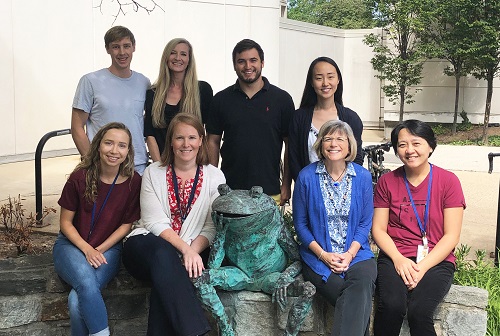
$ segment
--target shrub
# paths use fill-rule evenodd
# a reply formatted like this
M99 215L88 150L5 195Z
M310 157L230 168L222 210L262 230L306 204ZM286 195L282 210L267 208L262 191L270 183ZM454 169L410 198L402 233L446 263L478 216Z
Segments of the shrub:
M462 123L457 125L457 130L460 131L468 131L472 129L472 124L467 116L467 114L464 110L460 114L461 119L462 117Z
M488 137L489 146L500 147L500 136L498 135L493 135Z
M25 210L21 201L20 195L16 198L11 198L9 195L7 203L0 206L0 224L4 229L0 231L3 235L5 240L8 242L14 243L17 249L18 256L24 253L30 252L32 247L32 241L31 237L32 231L32 227L37 223L36 216L31 212L27 218L25 215ZM43 211L42 220L49 214L57 212L54 208L45 207Z
M460 245L455 252L457 258L456 263L456 270L454 278L454 283L459 285L468 286L474 286L488 290L488 301L487 312L488 316L487 327L487 336L496 336L500 335L500 269L486 261L486 252L483 250L476 251L475 259L471 260L466 259L471 249L466 245Z
M446 134L448 132L448 128L442 124L434 124L436 125L432 125L431 127L433 131L436 136Z

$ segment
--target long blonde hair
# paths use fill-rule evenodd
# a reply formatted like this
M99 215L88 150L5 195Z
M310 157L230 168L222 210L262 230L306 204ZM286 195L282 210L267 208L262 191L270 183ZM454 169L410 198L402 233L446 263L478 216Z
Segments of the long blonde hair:
M196 71L196 65L192 46L189 41L183 38L175 38L168 42L164 49L161 59L159 73L157 81L151 86L155 93L152 109L152 119L154 128L166 128L164 117L164 111L167 92L172 80L170 70L168 67L168 59L173 49L180 43L184 43L188 45L189 49L189 62L186 68L183 85L183 93L180 102L180 111L193 114L201 120L200 96L197 76Z
M130 131L123 123L115 122L111 122L101 128L94 137L90 145L89 152L83 157L82 161L78 164L74 170L75 171L82 169L86 169L86 185L84 194L84 198L92 204L97 198L98 184L100 180L101 168L99 147L103 138L107 131L114 129L122 130L128 134L129 140L129 149L126 159L119 165L119 171L121 175L131 178L134 174L134 151L132 143L132 137Z

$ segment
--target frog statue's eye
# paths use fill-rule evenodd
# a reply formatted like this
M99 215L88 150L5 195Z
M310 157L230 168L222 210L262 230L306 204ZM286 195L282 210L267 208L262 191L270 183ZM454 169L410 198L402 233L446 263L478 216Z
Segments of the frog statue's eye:
M226 184L220 184L218 187L218 191L221 196L228 194L231 190L229 186Z
M263 193L263 188L260 186L253 186L249 191L249 195L253 198L255 198L260 197Z

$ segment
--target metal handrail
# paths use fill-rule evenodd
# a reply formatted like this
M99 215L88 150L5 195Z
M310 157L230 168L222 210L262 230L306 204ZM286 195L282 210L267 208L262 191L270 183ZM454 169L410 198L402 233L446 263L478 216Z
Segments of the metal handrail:
M53 137L58 136L64 135L71 134L71 129L63 129L50 132L46 134L42 137L38 143L35 154L35 194L36 210L36 214L37 226L41 226L43 221L42 218L43 213L42 212L42 172L41 163L43 147L48 140Z
M499 264L498 255L500 251L500 182L499 185L499 195L498 199L497 216L497 226L496 230L495 249L494 253L495 255L495 265L498 266ZM493 168L493 158L499 156L500 156L500 153L494 153L490 152L488 155L489 165L488 173L492 174Z

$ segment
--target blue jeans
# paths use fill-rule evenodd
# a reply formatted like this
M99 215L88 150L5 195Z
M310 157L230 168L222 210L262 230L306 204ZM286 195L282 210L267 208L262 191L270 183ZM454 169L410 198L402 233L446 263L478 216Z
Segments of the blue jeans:
M119 270L122 245L121 242L116 244L104 253L107 263L95 269L87 261L84 254L68 239L64 235L60 233L54 245L53 252L53 257L55 269L58 275L67 283L72 287L68 299L69 311L72 336L94 335L99 336L109 335L108 318L104 301L101 294L101 290L112 280Z

